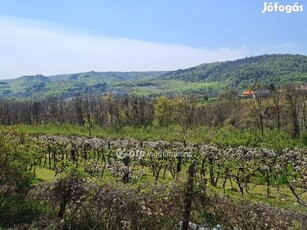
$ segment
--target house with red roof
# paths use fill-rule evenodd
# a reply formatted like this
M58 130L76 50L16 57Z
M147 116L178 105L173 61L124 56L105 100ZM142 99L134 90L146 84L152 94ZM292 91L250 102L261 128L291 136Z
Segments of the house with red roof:
M245 90L247 91L243 91L241 96L243 97L241 98L253 98L255 94L255 92L251 90Z

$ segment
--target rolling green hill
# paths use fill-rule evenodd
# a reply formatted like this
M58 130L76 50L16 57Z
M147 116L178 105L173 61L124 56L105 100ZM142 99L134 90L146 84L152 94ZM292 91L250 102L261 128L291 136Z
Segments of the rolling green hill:
M136 81L139 79L148 79L157 78L167 73L162 71L152 72L95 72L91 72L72 74L58 75L47 77L42 75L28 76L24 76L16 79L0 81L0 98L42 98L48 96L55 96L61 98L67 98L83 94L94 95L101 95L110 91L117 91L115 86L124 82L129 82ZM117 92L124 92L121 90Z
M291 82L307 82L307 56L297 55L263 55L261 56L253 57L232 61L211 63L209 64L204 64L184 70L179 70L165 74L162 79L170 79L183 80L189 82L197 82L201 81L208 82L227 82L232 88L239 89L247 88L251 83L260 82L266 84L272 83L281 84Z
M258 83L267 84L273 83L277 85L292 83L307 83L307 56L285 54L287 55L264 55L255 57L251 57L232 61L209 63L186 69L166 72L161 71L155 72L92 72L73 74L58 75L48 77L40 75L30 76L24 76L16 79L0 81L0 98L43 98L47 96L54 96L62 98L69 98L78 95L86 94L91 95L101 95L111 91L118 94L132 93L144 96L173 95L202 95L217 96L220 92L230 89L242 90L247 88L253 83Z

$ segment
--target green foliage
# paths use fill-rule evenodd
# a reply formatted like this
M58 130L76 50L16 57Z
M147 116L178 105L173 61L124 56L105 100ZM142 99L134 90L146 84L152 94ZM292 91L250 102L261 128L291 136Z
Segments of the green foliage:
M171 72L92 72L46 77L41 75L31 76L26 76L16 79L0 82L0 97L5 98L32 98L41 99L47 96L54 96L62 98L70 98L74 96L85 94L90 95L102 95L111 91L122 94L129 93L151 97L163 95L187 95L192 94L202 97L207 94L213 98L228 89L235 89L237 90L248 89L251 84L260 82L266 85L273 83L277 85L288 83L305 83L307 78L307 68L306 70L307 57L300 55L265 55L247 58L234 61L220 62L205 64L190 68Z
M215 144L221 147L225 147L229 146L236 147L240 146L259 147L265 147L279 150L281 149L293 147L304 147L304 138L298 139L293 139L289 134L284 131L275 129L265 129L263 136L259 129L241 129L228 126L222 127L216 127L194 126L189 128L185 128L179 125L170 125L167 127L159 127L155 126L141 127L123 127L120 132L118 132L111 128L107 128L94 127L92 130L92 136L103 137L101 138L107 137L113 139L124 139L151 140L160 141L158 140L173 141L185 141L191 143L210 143ZM45 135L43 134L74 136L88 136L88 130L82 126L66 124L47 124L45 125L19 125L18 132L25 134Z
M3 202L0 206L0 227L9 228L14 228L18 227L18 230L22 226L24 226L24 229L28 229L32 222L39 220L41 217L48 218L54 218L54 213L50 209L48 205L39 202L28 197L23 198L14 196L15 197L10 197Z
M180 70L166 74L164 77L168 79L179 79L187 81L194 81L219 82L228 81L233 87L240 88L247 88L251 83L258 82L262 82L269 83L273 82L277 83L287 82L294 79L292 77L296 76L296 80L306 81L307 75L307 70L306 66L307 60L307 56L295 55L263 55L260 56L242 59L234 61L220 62L208 64L204 64L184 70Z
M64 98L68 98L82 94L100 95L113 90L113 86L122 82L137 80L143 78L153 78L158 77L166 73L157 71L158 72L93 72L64 75L59 75L47 77L41 75L29 76L24 76L16 79L10 80L0 83L0 97L21 99L26 98L31 98L42 99L48 96Z
M30 186L33 178L33 175L31 171L29 161L30 161L30 157L27 153L18 148L18 143L16 143L16 140L12 140L6 132L8 131L0 129L0 195L2 199L16 194L17 195L26 193Z
M43 215L46 216L49 212L46 206L39 203L27 197L27 194L33 183L34 175L30 165L31 157L26 150L27 149L20 147L25 145L20 143L25 142L26 137L22 135L17 139L13 138L12 130L1 128L0 131L0 227L13 227L19 224L28 224L37 219Z
M165 126L163 127L170 125L170 124L172 120L171 104L172 102L171 100L163 96L156 98L156 102L154 106L155 112L155 116L156 122L158 126Z
M301 140L304 145L307 146L307 131L306 131L302 133L301 134Z
M85 180L88 176L89 175L85 172L84 167L81 166L83 165L76 164L72 162L68 161L64 162L60 162L60 165L62 165L62 168L60 173L58 177L56 178L60 181L71 180L76 181L80 181ZM64 164L66 165L63 165Z

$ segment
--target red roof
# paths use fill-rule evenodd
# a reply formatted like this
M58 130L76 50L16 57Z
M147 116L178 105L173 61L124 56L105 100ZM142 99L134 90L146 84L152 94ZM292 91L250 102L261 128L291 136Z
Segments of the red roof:
M247 91L243 91L242 94L243 95L253 95L256 93L254 91L248 90Z

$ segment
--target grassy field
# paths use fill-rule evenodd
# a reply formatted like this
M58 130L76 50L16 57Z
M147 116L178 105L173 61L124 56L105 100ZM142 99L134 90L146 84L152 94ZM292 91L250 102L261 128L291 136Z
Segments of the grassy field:
M242 130L231 127L214 128L201 126L186 128L175 125L176 126L162 127L124 127L120 130L116 130L112 128L106 128L95 126L91 131L91 136L113 139L127 139L148 140L181 141L185 141L189 143L209 143L214 144L220 147L235 147L239 146L258 147L264 147L278 150L286 148L297 147L307 147L306 135L302 135L301 139L292 139L289 134L283 131L266 129L263 136L259 130L251 129ZM9 129L13 129L19 132L34 135L72 135L88 137L89 136L89 132L88 128L82 126L67 124L44 124L40 125L21 125L8 127Z
M143 79L145 80L139 80L130 82L114 83L114 89L120 91L125 91L125 89L130 89L126 93L131 92L134 94L141 96L150 96L167 95L171 96L172 95L185 95L193 93L195 95L200 94L205 95L207 91L207 93L219 95L217 93L222 91L226 88L227 84L219 82L190 82L179 80L149 80Z

